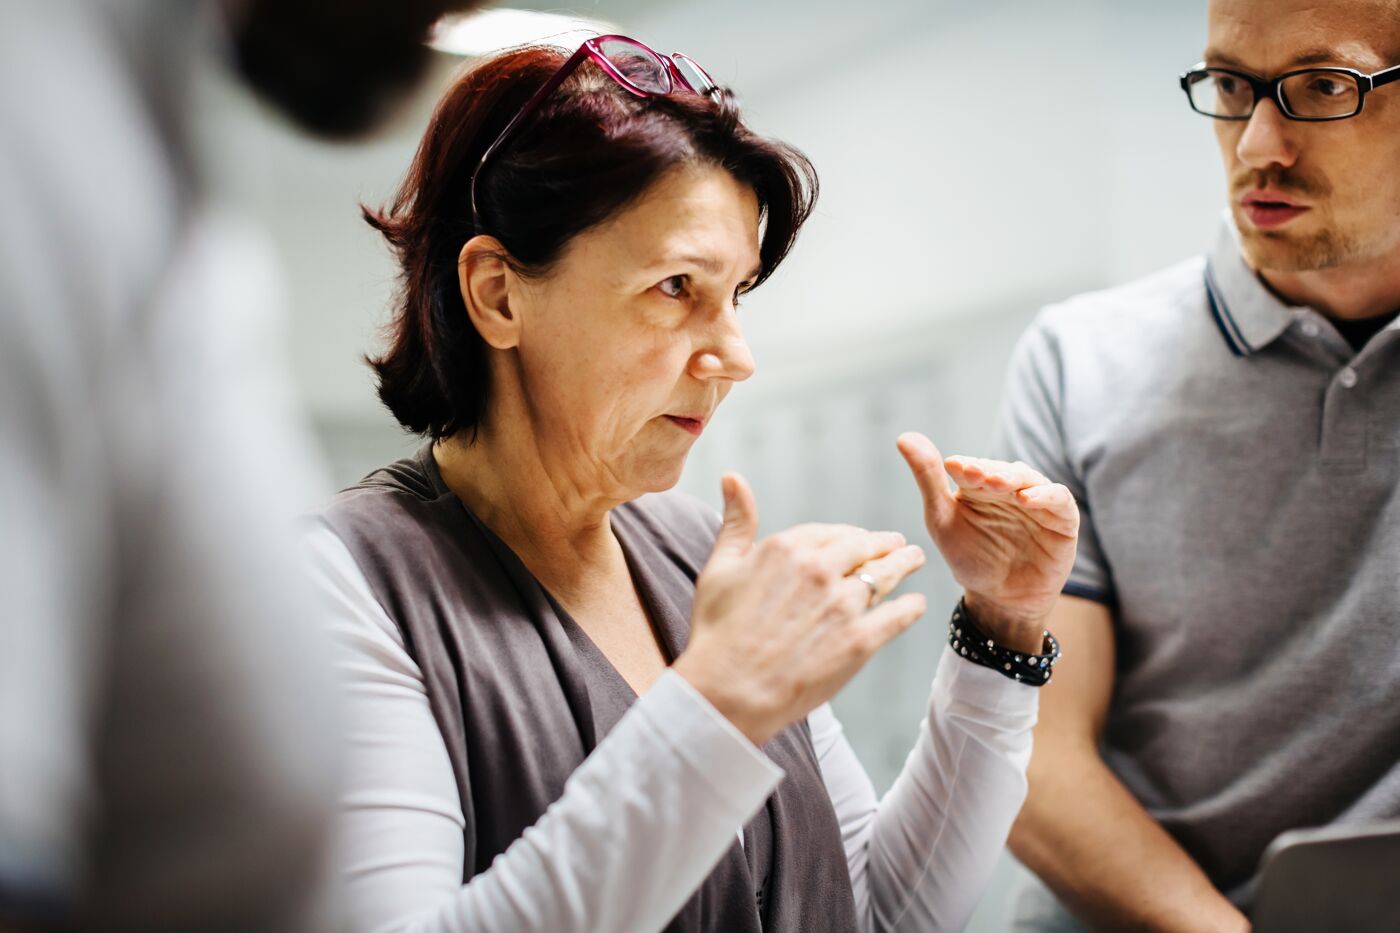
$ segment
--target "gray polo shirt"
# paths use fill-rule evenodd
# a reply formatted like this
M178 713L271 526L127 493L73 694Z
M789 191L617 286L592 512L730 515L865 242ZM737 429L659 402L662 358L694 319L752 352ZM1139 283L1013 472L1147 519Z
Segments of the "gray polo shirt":
M1288 828L1400 816L1400 321L1390 325L1356 353L1324 316L1308 308L1286 306L1268 290L1243 262L1233 227L1227 222L1212 253L1134 283L1045 308L1023 339L1015 356L1003 426L1003 453L1029 462L1074 491L1084 516L1079 555L1066 592L1105 603L1113 609L1118 640L1115 690L1102 742L1106 763L1224 892L1245 903L1263 851L1275 836Z

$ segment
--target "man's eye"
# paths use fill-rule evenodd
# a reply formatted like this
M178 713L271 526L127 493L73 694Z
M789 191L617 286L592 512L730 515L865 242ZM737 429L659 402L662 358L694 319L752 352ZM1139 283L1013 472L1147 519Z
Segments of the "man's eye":
M659 283L657 287L662 293L672 298L682 298L685 294L685 287L687 283L687 276L683 275L676 275L668 278Z
M1310 90L1314 93L1328 97L1337 96L1345 92L1343 83L1333 78L1317 78L1311 83Z

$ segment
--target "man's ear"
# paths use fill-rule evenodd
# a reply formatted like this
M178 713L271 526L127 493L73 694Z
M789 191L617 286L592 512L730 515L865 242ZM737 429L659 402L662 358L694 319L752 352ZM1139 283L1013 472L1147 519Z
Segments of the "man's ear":
M512 311L510 300L513 294L518 295L519 279L504 259L506 252L502 244L494 237L476 236L466 242L458 255L459 288L470 320L488 346L498 349L510 349L518 344L520 324L518 315Z

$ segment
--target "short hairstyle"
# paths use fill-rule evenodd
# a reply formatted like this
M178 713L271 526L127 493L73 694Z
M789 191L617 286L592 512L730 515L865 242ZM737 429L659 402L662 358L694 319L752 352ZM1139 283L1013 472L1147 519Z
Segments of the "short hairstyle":
M756 193L762 227L758 284L771 275L788 253L813 208L819 185L810 161L795 148L752 132L742 121L734 96L724 89L712 98L690 94L637 98L586 61L490 159L477 182L478 226L473 226L469 182L484 151L529 98L567 59L561 49L528 47L493 57L463 73L439 102L407 174L387 209L362 208L366 220L384 235L397 257L401 275L383 354L365 357L377 375L379 398L406 430L437 439L477 429L486 413L490 386L486 345L468 317L460 291L457 260L463 244L478 233L495 236L510 255L502 257L523 274L545 275L573 237L617 215L670 169L690 163L720 167Z

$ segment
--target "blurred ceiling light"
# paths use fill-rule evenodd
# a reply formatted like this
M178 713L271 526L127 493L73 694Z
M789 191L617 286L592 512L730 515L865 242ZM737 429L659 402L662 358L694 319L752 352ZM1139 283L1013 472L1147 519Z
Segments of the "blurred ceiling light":
M428 43L434 50L462 56L479 56L527 44L543 44L572 49L578 46L584 39L612 32L612 27L603 22L570 15L524 10L498 8L467 14L455 14L443 17L433 27Z

